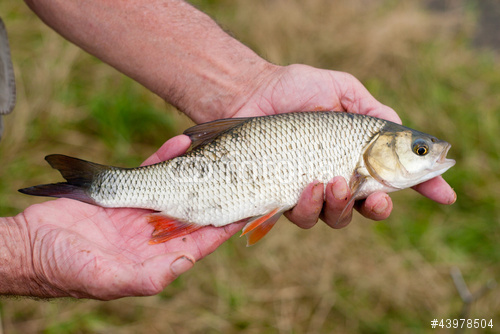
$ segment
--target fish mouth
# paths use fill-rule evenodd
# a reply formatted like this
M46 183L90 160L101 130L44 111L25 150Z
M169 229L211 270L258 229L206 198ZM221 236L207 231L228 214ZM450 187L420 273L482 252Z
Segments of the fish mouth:
M436 162L440 165L440 169L446 169L450 168L455 165L456 161L455 160L446 158L447 154L451 147L451 144L447 143L446 144L446 145L442 152L438 158Z

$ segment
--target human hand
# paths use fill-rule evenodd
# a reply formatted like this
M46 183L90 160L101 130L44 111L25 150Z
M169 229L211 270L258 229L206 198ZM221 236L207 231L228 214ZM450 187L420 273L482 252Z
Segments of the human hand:
M27 253L33 255L27 257L27 267L32 267L32 275L37 286L26 294L42 297L65 297L90 298L108 300L128 296L154 295L160 292L178 276L192 267L195 262L209 254L232 235L242 228L242 224L232 224L222 228L208 226L182 238L178 238L156 245L148 244L154 227L146 222L150 210L123 208L114 209L99 207L68 199L58 199L30 206L22 213L13 218L29 237L27 244ZM144 164L150 164L169 159L184 153L190 145L188 136L177 136L168 141L152 156Z
M317 69L306 65L295 65L280 67L272 65L255 81L259 86L250 96L241 102L231 117L257 116L283 113L295 111L324 111L329 110L344 111L377 117L401 124L401 120L395 111L377 101L356 78L347 73ZM320 218L333 228L341 228L348 224L349 220L336 223L351 195L346 180L342 177L335 177L326 187L326 195L324 191L324 185L317 183L310 184L303 192L298 204L291 210L285 214L287 218L302 228L311 228ZM365 217L375 220L384 220L390 215L393 205L390 197L386 193L376 192L365 199L354 203L355 208ZM452 204L456 199L456 194L440 175L413 188L423 195L439 203L446 204Z

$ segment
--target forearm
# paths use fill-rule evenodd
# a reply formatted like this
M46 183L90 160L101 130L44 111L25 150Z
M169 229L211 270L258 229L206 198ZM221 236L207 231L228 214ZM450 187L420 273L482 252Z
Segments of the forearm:
M263 72L273 66L261 58L248 48L227 34L208 16L181 0L143 0L128 2L109 0L70 1L65 0L26 0L29 6L49 25L69 40L136 80L187 114L198 123L224 117L230 117L246 102L244 98L257 88Z
M31 256L28 237L13 217L5 218L0 218L0 295L32 295L38 285L32 274Z

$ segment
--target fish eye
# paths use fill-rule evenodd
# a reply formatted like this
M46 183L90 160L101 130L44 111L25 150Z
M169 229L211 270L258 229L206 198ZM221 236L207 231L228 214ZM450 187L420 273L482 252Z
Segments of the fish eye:
M420 139L416 139L414 143L412 148L414 153L420 156L424 156L428 153L429 149L429 147L424 140Z

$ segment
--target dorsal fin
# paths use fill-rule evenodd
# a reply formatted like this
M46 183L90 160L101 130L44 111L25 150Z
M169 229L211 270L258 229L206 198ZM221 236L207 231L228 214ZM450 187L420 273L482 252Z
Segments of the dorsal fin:
M210 122L204 123L191 127L184 131L184 134L190 137L192 144L191 148L193 149L197 147L205 144L211 141L219 135L247 121L250 117L246 117L242 118L232 118L222 119Z

